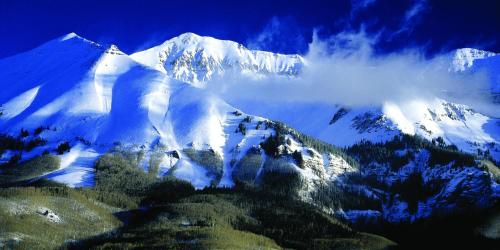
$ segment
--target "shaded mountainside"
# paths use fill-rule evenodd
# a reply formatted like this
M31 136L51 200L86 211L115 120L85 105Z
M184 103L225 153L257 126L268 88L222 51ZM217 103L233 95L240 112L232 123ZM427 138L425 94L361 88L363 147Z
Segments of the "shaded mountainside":
M0 206L8 208L0 211L0 219L7 224L0 228L0 246L15 249L36 248L53 249L154 248L182 249L186 248L207 249L219 248L255 249L309 248L320 249L387 249L396 244L383 237L354 230L346 224L300 201L275 196L271 193L242 186L234 189L208 189L197 192L189 183L173 179L148 180L147 175L138 173L131 178L140 179L147 184L143 190L128 191L119 186L102 186L98 184L92 189L72 189L61 187L49 182L34 183L35 187L23 187L0 189ZM117 175L107 179L111 182L116 182L121 177ZM158 190L163 190L160 196Z

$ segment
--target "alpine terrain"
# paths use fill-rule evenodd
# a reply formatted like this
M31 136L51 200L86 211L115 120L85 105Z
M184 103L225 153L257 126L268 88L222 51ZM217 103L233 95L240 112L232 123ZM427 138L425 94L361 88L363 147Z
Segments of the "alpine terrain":
M500 190L500 119L476 110L469 106L440 98L360 106L307 102L291 102L287 105L246 102L230 102L213 90L230 75L243 76L258 80L271 77L286 82L299 77L310 62L300 55L287 55L249 49L235 42L185 33L156 46L128 55L114 45L102 45L71 33L40 45L35 49L0 60L0 248L152 248L375 249L447 246L473 244L481 249L494 249L500 242L499 210ZM500 54L463 47L449 54L444 66L450 74L465 75L486 71L491 83L491 105L497 105L500 92Z

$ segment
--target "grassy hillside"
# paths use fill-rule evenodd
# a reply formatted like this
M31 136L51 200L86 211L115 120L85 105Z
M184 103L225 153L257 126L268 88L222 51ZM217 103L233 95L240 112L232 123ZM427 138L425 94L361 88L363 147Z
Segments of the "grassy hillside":
M200 191L185 190L183 198L170 196L169 192L183 193L174 187L164 192L172 199L163 199L154 201L155 206L132 211L127 215L128 225L120 229L117 234L94 237L70 247L75 249L82 248L153 248L186 249L277 249L285 248L304 249L313 246L317 249L377 249L385 249L396 244L384 238L373 235L359 233L335 219L324 214L304 203L292 200L276 199L272 196L255 190L242 187L233 190L219 189L208 189Z
M120 222L112 213L116 210L83 195L80 191L62 187L18 187L14 188L0 188L0 248L15 249L56 249L66 242L81 240L89 236L110 231L120 226Z

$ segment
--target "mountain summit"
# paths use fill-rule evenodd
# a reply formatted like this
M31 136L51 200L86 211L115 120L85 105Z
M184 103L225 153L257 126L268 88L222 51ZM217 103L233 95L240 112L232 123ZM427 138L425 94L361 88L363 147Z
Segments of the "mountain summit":
M163 72L175 79L195 84L201 84L215 77L219 77L228 71L236 71L240 73L259 75L276 74L280 75L293 76L298 74L304 63L304 59L298 55L286 55L268 52L251 50L236 42L224 40L220 40L210 37L199 36L193 33L184 33L177 37L170 39L159 45L143 51L137 52L131 55L134 60Z

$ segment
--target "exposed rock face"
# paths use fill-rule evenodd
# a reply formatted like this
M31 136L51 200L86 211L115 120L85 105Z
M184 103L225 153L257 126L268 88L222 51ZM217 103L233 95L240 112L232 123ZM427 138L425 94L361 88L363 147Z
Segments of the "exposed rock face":
M62 221L60 218L56 213L49 209L44 207L39 207L36 211L36 213L44 217L49 221L55 223L61 223Z

